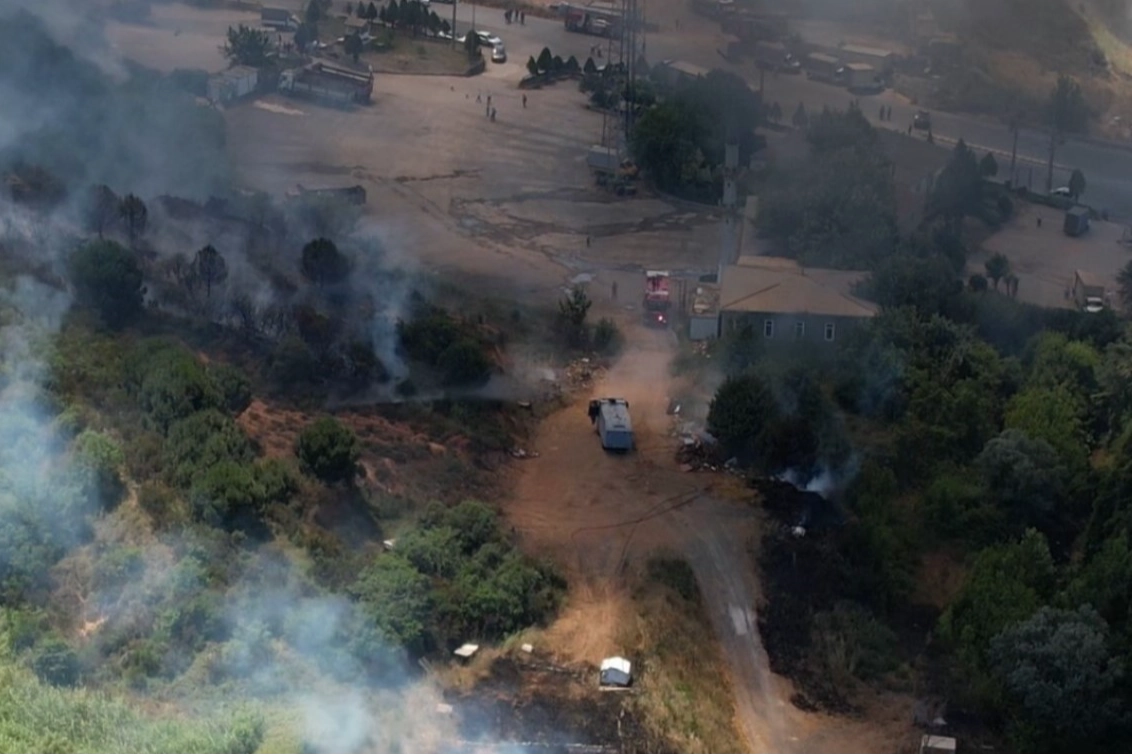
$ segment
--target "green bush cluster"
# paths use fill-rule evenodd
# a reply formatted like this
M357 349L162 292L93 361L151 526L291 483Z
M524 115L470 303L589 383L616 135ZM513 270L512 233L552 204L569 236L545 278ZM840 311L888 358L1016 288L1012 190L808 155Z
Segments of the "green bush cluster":
M436 307L424 307L409 320L398 323L398 331L402 349L412 359L437 370L445 384L452 386L474 385L486 381L494 365L488 347L475 326L456 320L446 312Z
M454 646L472 638L493 640L545 619L557 606L564 584L554 572L525 558L503 537L496 512L482 502L468 501L450 508L435 503L423 516L418 527L398 538L394 551L378 557L361 575L352 589L386 637L419 652L437 647Z

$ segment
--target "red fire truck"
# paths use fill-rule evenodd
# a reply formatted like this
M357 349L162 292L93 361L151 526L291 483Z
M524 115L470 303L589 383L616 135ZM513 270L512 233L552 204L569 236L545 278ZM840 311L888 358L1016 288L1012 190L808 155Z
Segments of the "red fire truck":
M650 270L646 272L645 290L643 303L645 324L655 327L667 327L671 300L669 282L671 274L667 271Z

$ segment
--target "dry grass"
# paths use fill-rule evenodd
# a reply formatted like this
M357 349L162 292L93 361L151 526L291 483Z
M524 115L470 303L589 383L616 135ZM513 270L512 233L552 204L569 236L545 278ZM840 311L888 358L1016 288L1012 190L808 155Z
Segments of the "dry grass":
M635 596L634 613L622 627L622 644L636 663L638 695L636 699L646 723L653 731L663 733L683 752L742 752L745 746L735 727L734 699L718 646L714 641L712 629L697 602L683 599L671 588L650 581L642 583Z

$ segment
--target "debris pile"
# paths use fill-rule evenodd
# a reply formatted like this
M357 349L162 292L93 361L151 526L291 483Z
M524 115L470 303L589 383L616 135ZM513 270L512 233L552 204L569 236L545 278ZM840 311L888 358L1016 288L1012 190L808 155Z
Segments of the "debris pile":
M516 447L510 451L510 455L516 459L527 459L538 458L540 454L538 452L528 451L525 449Z
M580 358L567 365L564 372L567 385L573 388L582 387L588 385L601 377L603 368L595 364L588 358Z
M676 453L676 459L682 470L687 472L703 470L718 471L725 467L721 449L716 438L705 429L692 422L684 422L674 424L674 433L680 441Z

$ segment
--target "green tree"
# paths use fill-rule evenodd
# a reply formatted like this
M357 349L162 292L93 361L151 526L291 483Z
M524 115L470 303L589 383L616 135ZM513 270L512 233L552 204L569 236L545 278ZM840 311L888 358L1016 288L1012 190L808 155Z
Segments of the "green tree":
M316 25L324 18L324 10L320 0L308 0L304 13L304 18L307 24Z
M1132 550L1129 546L1128 534L1122 531L1105 539L1097 551L1091 555L1087 562L1076 571L1067 587L1062 601L1063 605L1076 606L1088 605L1094 607L1103 618L1113 626L1125 626L1132 606Z
M449 345L439 356L437 366L443 371L445 384L454 386L480 383L486 380L490 375L492 363L483 346L472 338L462 338Z
M537 59L538 69L543 72L547 72L553 69L553 56L548 47L544 47Z
M104 433L89 429L85 429L74 440L74 448L76 459L82 472L88 476L90 487L97 497L103 508L112 509L123 499L126 491L120 472L125 462L125 457L120 445Z
M340 252L337 246L327 238L318 238L306 244L301 252L300 271L305 280L320 286L332 285L342 282L350 272L350 264L348 258Z
M973 152L961 138L953 151L951 158L933 185L930 203L932 212L955 226L956 232L961 221L967 217L976 217L988 225L996 225L1002 218L996 202L992 200L994 195L988 191L983 171L989 167L985 163L979 163Z
M273 45L271 34L265 30L250 27L240 24L235 28L229 27L227 33L227 40L221 51L232 64L255 67L261 67L268 64Z
M358 463L360 459L360 448L354 432L333 417L323 417L306 426L300 433L295 443L295 452L304 471L328 484L343 483L351 484L358 472Z
M141 313L144 299L143 276L136 257L133 252L112 241L99 241L84 245L75 252L70 261L71 280L80 303L95 310L106 324L112 327L120 327L129 323Z
M939 626L941 638L952 645L968 670L980 678L972 677L971 684L986 693L986 677L991 641L1005 629L1032 616L1050 598L1054 585L1056 571L1044 537L1036 531L1030 529L1019 541L985 549L976 556L974 564L960 594L941 617Z
M1048 524L1056 508L1064 499L1067 492L1068 472L1054 448L1043 440L1030 438L1020 430L1008 429L987 443L975 461L975 467L979 472L990 496L1009 513L1010 518L1020 528Z
M537 76L539 73L539 68L537 63L533 55L529 57L526 66L528 71L531 76Z
M129 194L121 200L118 208L119 214L125 225L131 245L135 243L137 238L144 234L148 219L148 212L145 203L139 198L133 194Z
M368 5L366 11L366 18L371 21L378 19L379 14L376 5L371 1ZM391 7L395 7L395 0L388 5Z
M1013 728L1016 744L1024 750L1035 749L1063 752L1094 751L1107 745L1114 733L1124 730L1129 720L1122 694L1124 670L1109 647L1109 625L1090 607L1067 611L1043 607L1027 619L1006 629L992 641L990 651L991 666L1002 683L1017 718Z
M1080 469L1086 464L1088 451L1086 443L1087 439L1082 419L1082 405L1080 400L1064 387L1051 388L1028 388L1018 393L1008 402L1005 413L1005 427L1020 429L1031 438L1044 440L1057 451L1059 455L1071 469Z
M758 452L756 443L765 426L777 416L777 404L769 387L762 377L750 374L744 376L729 378L718 389L710 405L707 421L708 429L720 442L729 454L735 454L748 459Z
M984 178L992 178L996 176L998 172L998 165L996 159L992 152L987 152L979 163L979 174Z
M464 39L464 49L470 61L480 56L479 50L481 43L479 36L473 30L469 30Z
M360 34L356 32L345 37L344 46L344 50L346 54L351 56L354 62L358 62L364 46Z
M58 637L52 637L39 644L34 651L32 667L40 681L56 687L73 687L78 684L81 671L79 659L72 647Z
M201 474L224 460L246 465L253 460L255 455L251 442L236 423L229 417L214 409L201 411L175 423L170 427L162 453L165 474L172 484L182 489L188 489Z
M118 217L119 197L107 186L103 184L91 188L88 193L84 210L84 215L87 228L96 233L102 239L105 231L113 226Z
M808 128L809 122L809 116L802 102L799 103L792 116L791 121L792 125L797 129L804 129Z
M228 268L225 258L210 244L197 251L193 261L193 271L197 279L204 283L206 290L206 295L209 299L211 295L211 288L224 282L228 276Z
M706 135L699 116L681 101L666 101L647 111L638 119L631 135L630 146L636 163L645 170L658 187L664 190L674 190L694 179L702 158L698 144Z
M222 460L202 471L194 480L189 493L189 501L194 518L214 526L226 525L242 514L259 514L266 500L264 488L256 474L256 468L249 464L228 460Z
M1070 195L1076 202L1086 190L1086 182L1084 174L1078 169L1074 169L1071 174L1068 185Z
M252 400L252 389L250 381L244 371L230 364L215 362L208 366L208 374L220 395L220 406L226 411L235 416L243 412L250 404Z
M398 643L411 651L420 652L425 649L427 641L427 629L433 604L430 580L401 557L387 553L379 557L361 573L352 589L361 601L371 620L387 640Z
M585 335L585 325L589 310L593 305L583 286L574 286L568 295L559 300L558 322L560 327L572 345L581 345Z
M161 358L155 359L150 363L141 379L136 395L139 406L148 414L158 429L164 432L175 422L202 410L218 408L222 398L204 367L194 355L184 350L159 352Z
M996 291L1000 281L1010 273L1011 267L1008 259L1002 253L994 253L984 264L986 275L992 282Z

